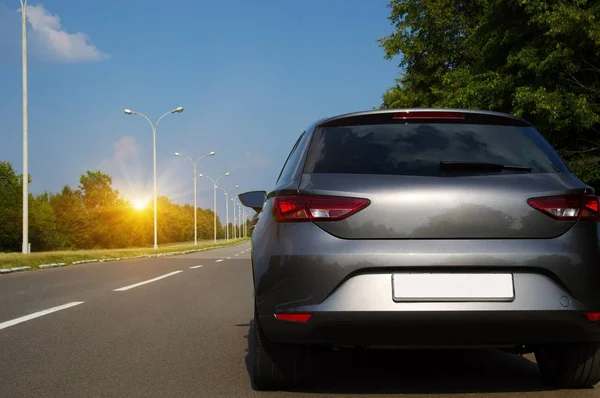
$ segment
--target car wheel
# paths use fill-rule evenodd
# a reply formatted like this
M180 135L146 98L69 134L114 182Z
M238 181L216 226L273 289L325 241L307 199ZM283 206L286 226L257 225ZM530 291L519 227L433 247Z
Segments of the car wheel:
M542 347L535 352L535 356L542 376L547 383L560 388L591 388L600 381L600 343L596 342L578 343L548 346Z
M262 391L271 391L291 389L297 386L308 379L308 370L306 364L305 358L307 354L302 347L290 345L277 344L268 340L260 326L257 315L255 310L253 326L253 339L254 343L253 352L253 360L252 379L255 390Z

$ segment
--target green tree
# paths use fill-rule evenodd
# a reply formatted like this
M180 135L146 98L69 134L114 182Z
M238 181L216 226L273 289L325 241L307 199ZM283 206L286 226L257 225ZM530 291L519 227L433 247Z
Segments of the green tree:
M88 248L92 246L89 234L89 227L90 221L82 197L81 192L74 190L68 186L64 186L61 192L50 196L50 203L56 215L56 229L61 238L61 243L60 248L65 249Z
M88 171L80 177L80 184L79 188L82 194L82 199L85 206L89 212L93 212L98 209L106 208L114 205L118 199L119 193L112 188L112 179L109 175L105 174L100 171Z
M19 176L17 176L10 162L0 161L0 251L16 251L20 249L21 241L21 228L22 222L21 218L22 204L22 187Z
M112 179L109 175L105 174L100 171L88 171L80 177L80 184L79 189L85 209L89 218L89 227L88 229L93 247L106 248L124 247L129 244L127 231L125 229L129 230L125 221L126 215L128 210L125 201L119 198L119 191L112 189Z
M134 246L144 247L145 246L153 246L153 217L152 202L146 207L135 211L132 206L129 206L128 222L131 227L131 244Z
M391 10L390 19L396 30L390 35L381 39L380 43L388 60L400 54L402 73L395 86L384 92L382 108L419 107L450 107L501 111L523 117L532 122L568 162L576 174L586 182L600 189L600 25L597 20L600 10L600 2L589 0L528 0L392 0L389 4Z
M32 251L47 251L61 249L65 246L66 237L59 233L57 226L57 219L55 211L50 202L50 196L47 192L38 196L30 195L30 215L29 219L30 225L30 242Z
M136 246L153 246L153 202L143 209L136 209L112 187L112 177L99 171L89 171L81 176L79 188L75 190L66 185L59 193L45 193L38 195L30 195L30 239L33 251L44 251L65 249L118 248ZM22 194L21 176L16 175L9 162L0 162L0 251L20 251ZM159 197L159 244L193 241L194 236L193 207L187 204L181 205L172 202L166 197ZM213 211L198 208L198 239L213 239ZM217 236L223 239L225 230L217 216Z
M212 239L214 235L213 222L213 218L214 220L213 214L214 214L212 210L204 209L198 209L197 215L198 221L198 238L203 240Z
M166 197L158 197L158 236L159 242L165 243L180 242L185 241L185 232L193 228L193 220L185 216L179 206L173 203Z

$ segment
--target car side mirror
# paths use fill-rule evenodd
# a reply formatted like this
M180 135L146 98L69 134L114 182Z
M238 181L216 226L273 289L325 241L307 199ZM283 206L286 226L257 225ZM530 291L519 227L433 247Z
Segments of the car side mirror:
M261 211L265 201L266 195L266 191L248 191L250 192L245 192L238 195L240 202L245 206L251 208L257 212L257 213Z

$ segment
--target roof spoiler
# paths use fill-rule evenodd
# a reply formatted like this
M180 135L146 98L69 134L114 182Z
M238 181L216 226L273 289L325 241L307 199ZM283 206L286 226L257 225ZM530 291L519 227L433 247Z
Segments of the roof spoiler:
M392 124L425 123L448 123L471 124L499 125L512 126L533 127L530 123L523 119L507 114L496 112L464 110L462 109L390 109L386 110L353 113L341 115L326 119L319 122L316 127L352 126L361 125Z

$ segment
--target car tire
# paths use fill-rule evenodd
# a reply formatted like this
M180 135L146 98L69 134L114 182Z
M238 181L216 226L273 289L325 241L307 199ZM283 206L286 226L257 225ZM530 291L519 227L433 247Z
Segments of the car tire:
M576 343L559 345L555 345L542 347L535 351L535 355L539 370L545 382L556 387L573 389L582 388L591 388L600 381L600 342L590 342L588 343Z
M259 324L258 317L255 310L253 326L253 357L252 380L254 389L258 391L270 391L287 390L297 387L308 379L309 370L305 358L307 354L300 346L277 344L268 340Z

